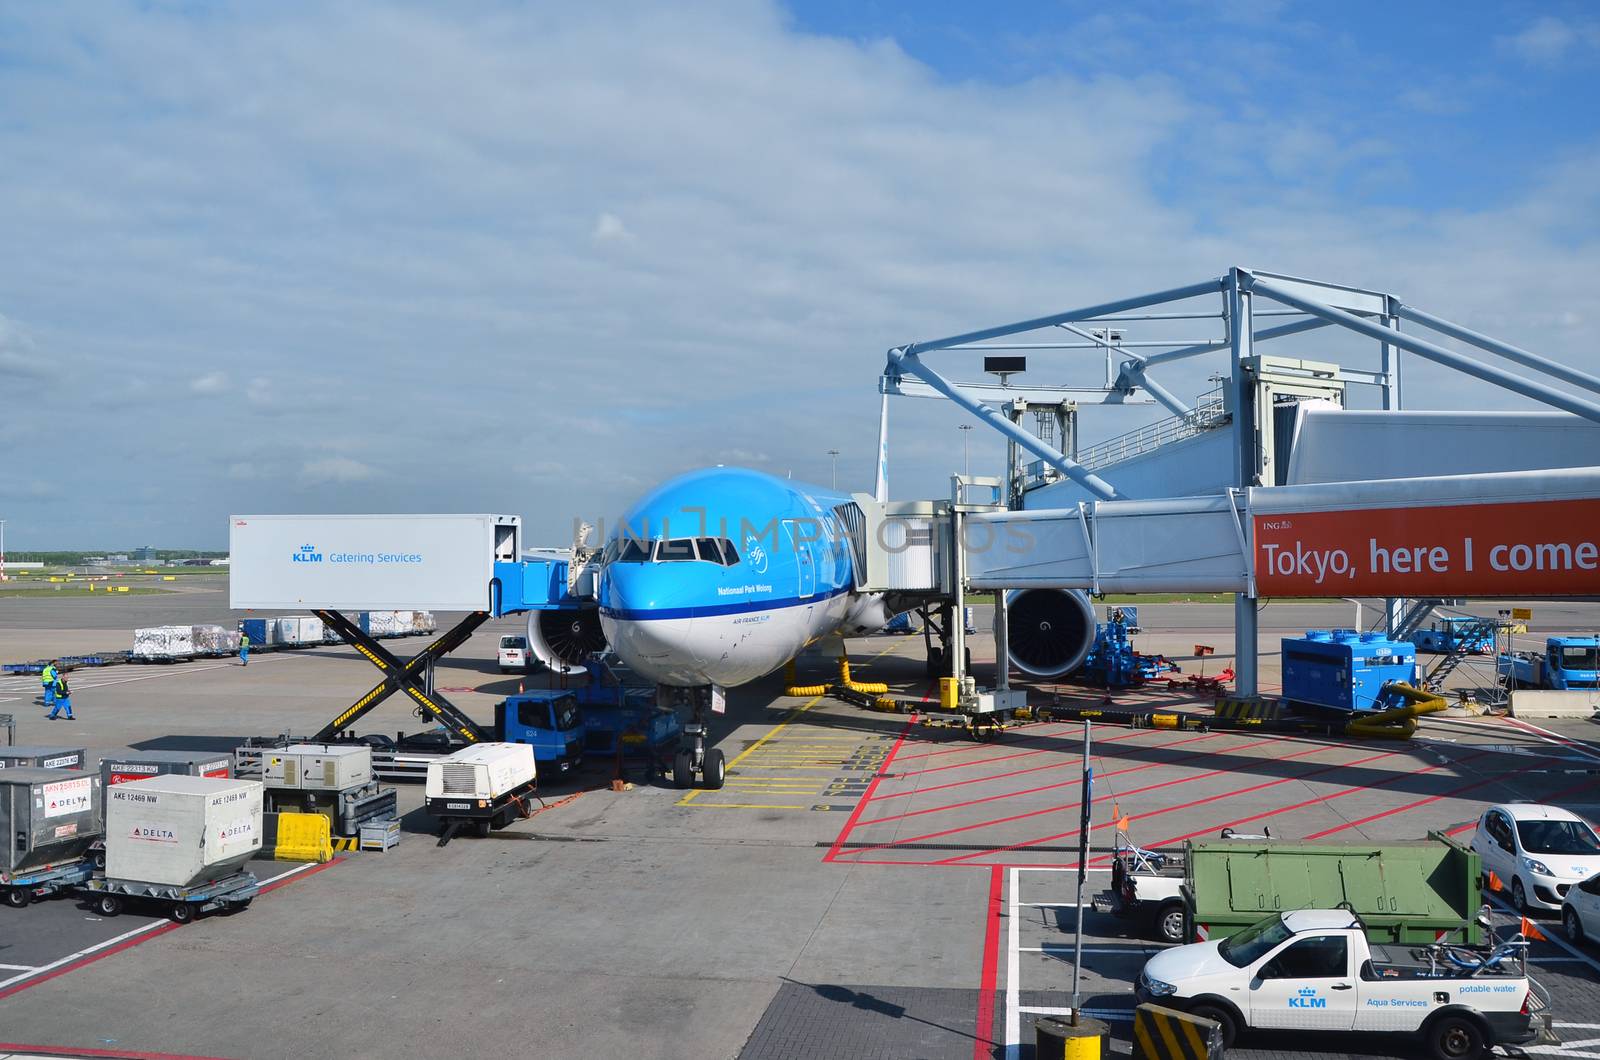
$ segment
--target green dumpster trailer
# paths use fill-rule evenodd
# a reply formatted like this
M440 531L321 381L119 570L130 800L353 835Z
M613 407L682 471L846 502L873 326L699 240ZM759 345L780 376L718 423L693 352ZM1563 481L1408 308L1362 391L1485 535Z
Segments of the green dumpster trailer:
M1184 895L1190 938L1199 941L1223 939L1273 914L1300 909L1349 907L1363 919L1374 942L1427 943L1443 940L1480 944L1485 931L1476 918L1482 903L1482 867L1478 853L1437 831L1424 840L1366 844L1330 844L1234 840L1187 844Z

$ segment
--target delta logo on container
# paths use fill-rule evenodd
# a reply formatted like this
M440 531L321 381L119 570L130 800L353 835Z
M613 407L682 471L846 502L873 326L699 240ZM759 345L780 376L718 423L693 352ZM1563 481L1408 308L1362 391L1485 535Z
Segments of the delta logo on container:
M320 563L324 561L324 556L312 543L302 544L298 550L291 554L291 561L297 563Z
M136 825L129 831L132 839L156 842L176 843L176 836L171 830L163 828Z

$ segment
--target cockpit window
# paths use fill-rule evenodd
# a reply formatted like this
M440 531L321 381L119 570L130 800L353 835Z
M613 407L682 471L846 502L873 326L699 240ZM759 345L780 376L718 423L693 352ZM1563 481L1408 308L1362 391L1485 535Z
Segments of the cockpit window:
M715 538L698 538L696 542L697 550L702 561L712 562L721 565L727 565L723 551L723 542Z
M647 542L632 538L626 538L612 544L619 546L610 561L615 562L628 562L639 563L648 562L654 542Z
M671 562L694 561L696 557L693 539L669 539L658 542L655 558L655 562Z

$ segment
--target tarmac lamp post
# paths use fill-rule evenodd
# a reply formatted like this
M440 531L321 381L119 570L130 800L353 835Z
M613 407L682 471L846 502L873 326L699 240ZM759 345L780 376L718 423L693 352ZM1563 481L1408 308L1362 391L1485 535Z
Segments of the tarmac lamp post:
M827 451L832 461L831 486L835 491L837 488L837 456L840 455L840 449L832 448Z
M1073 1027L1080 1025L1080 982L1083 939L1083 897L1087 871L1093 780L1093 771L1091 763L1091 723L1086 718L1083 722L1083 765L1080 818L1076 906L1076 930L1075 934L1071 1018Z
M970 459L968 447L969 432L973 430L973 425L964 423L957 426L962 433L964 464L965 468L965 476L970 478Z

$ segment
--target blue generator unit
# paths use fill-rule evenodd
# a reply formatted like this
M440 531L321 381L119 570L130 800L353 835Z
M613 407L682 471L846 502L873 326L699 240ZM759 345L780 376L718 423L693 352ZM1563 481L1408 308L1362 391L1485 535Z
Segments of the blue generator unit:
M252 618L246 618L239 623L239 631L249 638L250 644L253 649L259 649L271 643L274 639L274 634L276 627L276 619Z
M1308 631L1303 638L1285 638L1282 642L1283 698L1295 703L1355 713L1382 710L1394 705L1383 697L1384 686L1393 682L1416 683L1416 647L1410 642L1390 641L1381 633L1363 633L1353 630Z

